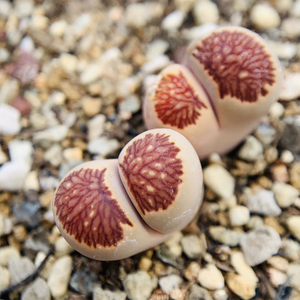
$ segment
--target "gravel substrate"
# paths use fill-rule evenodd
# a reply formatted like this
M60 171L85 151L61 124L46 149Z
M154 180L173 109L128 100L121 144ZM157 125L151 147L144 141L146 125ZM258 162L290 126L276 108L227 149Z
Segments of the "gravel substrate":
M0 299L46 300L50 299L93 300L153 300L300 299L300 33L300 0L215 0L134 1L113 0L0 0ZM284 85L278 102L273 105L259 127L240 145L230 153L221 157L216 154L201 162L204 170L205 196L199 218L187 228L163 244L133 257L116 262L103 262L91 260L74 251L61 236L54 222L51 205L55 189L65 174L82 162L105 158L116 158L125 144L138 134L146 130L142 117L143 82L147 75L156 74L175 60L176 51L216 24L244 26L260 34L280 58L285 77Z

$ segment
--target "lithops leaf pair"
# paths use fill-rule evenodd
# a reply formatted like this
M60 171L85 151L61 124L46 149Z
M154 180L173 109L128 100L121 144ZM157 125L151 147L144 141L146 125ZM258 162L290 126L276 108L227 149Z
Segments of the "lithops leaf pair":
M172 233L182 229L191 222L199 210L202 200L202 171L200 162L196 152L187 139L180 134L170 129L157 129L145 132L135 138L127 144L119 155L119 159L91 161L81 164L67 174L58 187L53 200L53 209L56 223L61 233L73 248L88 257L100 260L116 260L128 257L157 245L170 237Z
M268 113L269 108L278 98L282 83L282 73L279 61L268 48L263 39L258 35L247 29L239 27L220 27L205 35L190 45L183 56L181 64L174 64L164 69L157 77L153 84L146 86L146 95L144 100L143 109L144 118L147 128L171 128L181 133L189 140L196 150L200 158L206 157L213 152L223 154L234 147L259 124L261 117Z

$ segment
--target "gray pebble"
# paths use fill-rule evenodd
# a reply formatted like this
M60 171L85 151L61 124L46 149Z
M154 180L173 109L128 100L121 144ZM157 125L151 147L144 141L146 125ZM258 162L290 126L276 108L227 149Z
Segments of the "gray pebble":
M49 289L47 283L43 280L44 279L38 278L24 290L21 295L21 300L50 300L51 298Z
M11 258L8 262L8 269L10 273L11 283L12 285L16 284L20 282L26 278L34 272L36 268L35 267L33 263L28 257L23 257L19 258L17 257L13 257L15 258Z
M198 285L197 284L193 284L190 289L189 295L188 296L188 300L212 300L212 298L206 289L202 288Z
M250 266L255 266L265 261L272 256L277 253L281 245L281 240L280 236L276 230L271 227L267 226L256 228L252 230L240 238L240 243L243 251L245 255L246 259Z
M93 300L124 300L126 299L126 295L124 292L116 291L112 292L112 291L100 289L102 288L98 286L98 287L95 288L93 292Z

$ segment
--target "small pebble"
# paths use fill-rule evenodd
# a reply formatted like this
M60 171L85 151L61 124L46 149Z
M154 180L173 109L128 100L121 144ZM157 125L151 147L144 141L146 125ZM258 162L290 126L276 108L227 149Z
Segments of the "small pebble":
M52 270L47 281L50 291L53 297L58 298L56 297L61 297L66 294L72 269L72 258L69 256L64 256L58 259L57 259L53 266Z
M139 272L132 273L126 276L126 277L123 282L123 285L126 293L129 298L133 300L148 300L153 290L156 288L157 284L157 279L155 276L151 277L150 276L147 272L143 271L137 271Z
M0 190L13 191L17 191L21 190L26 177L30 170L30 168L27 163L19 162L5 162L0 168Z
M300 73L287 73L289 74L285 75L283 86L281 90L280 97L280 99L284 101L289 101L298 98L300 95L300 87L298 83L299 83L300 77Z
M12 246L5 246L0 248L0 266L6 267L8 263L11 258L18 258L20 257L20 253L19 253L18 249Z
M126 293L120 291L116 291L104 290L100 287L98 286L94 289L93 294L93 300L125 300L126 298Z
M44 140L52 142L57 142L61 141L65 139L68 133L69 129L66 125L57 125L42 131L36 132L33 135L33 139L37 141Z
M150 2L147 2L143 3L136 3L130 4L126 7L125 14L125 21L129 27L140 28L145 26L150 22L155 19L161 17L163 13L163 7L160 3Z
M64 159L69 162L74 161L82 160L83 158L83 150L78 147L74 147L76 148L68 148L64 150L63 150L62 154Z
M195 20L196 24L213 23L217 23L219 19L219 11L217 5L213 2L208 0L206 1L200 1L202 0L195 2L193 13Z
M195 281L197 279L199 272L201 268L201 267L198 262L192 261L185 270L184 273L185 277L190 281Z
M238 245L241 237L243 233L233 230L229 230L222 226L210 226L209 229L209 233L214 240L223 244L234 247Z
M299 18L289 17L291 18L286 18L282 21L281 28L282 33L288 38L293 39L297 39L300 35L300 20Z
M135 113L139 111L141 107L141 103L137 95L128 95L119 105L119 110L122 112L126 112Z
M287 150L285 150L281 153L280 160L284 163L285 163L289 164L293 162L294 160L294 156L291 151Z
M184 21L185 17L185 13L183 11L179 10L175 10L166 16L163 20L161 24L162 29L166 30L167 31L175 31L179 29L182 25Z
M21 295L21 300L50 300L51 298L50 292L47 284L44 280L38 277L37 279L25 288Z
M263 151L263 147L261 143L254 137L253 136L249 136L246 140L244 144L238 153L239 158L243 159L247 161L252 162L256 161L260 158L262 157Z
M10 283L10 275L8 269L0 266L0 279L1 277L0 284L0 291L1 291L9 287Z
M264 215L269 216L279 216L282 212L280 208L275 201L274 192L263 189L259 190L256 194L253 194L250 189L246 189L245 194L247 198L247 207L249 208L250 212Z
M252 230L247 233L241 237L240 241L241 247L245 255L246 259L250 266L255 266L265 261L272 256L277 253L281 245L281 240L280 236L274 228L267 226L259 227Z
M273 119L278 119L283 116L285 110L283 105L281 103L277 102L276 102L270 107L269 114L272 120Z
M275 287L277 287L284 284L287 281L288 277L286 274L274 268L267 268L267 273L268 273L271 284Z
M165 245L167 245L169 253L173 255L175 256L173 257L180 257L182 254L182 246L180 243L181 239L183 238L183 234L181 232L177 232L170 239L165 242Z
M146 256L143 256L140 261L139 264L139 269L147 272L148 271L149 271L152 266L152 264L153 264L151 259Z
M34 190L35 191L39 191L40 189L39 179L38 176L39 176L37 171L32 171L28 173L24 181L23 188L24 191Z
M188 300L212 300L212 298L207 290L203 288L196 284L193 284L190 289L189 293Z
M19 162L28 163L30 167L31 164L33 151L34 150L31 142L29 141L23 141L15 139L8 143L8 147L9 151L10 159L13 162Z
M143 73L148 74L152 74L160 71L164 68L171 64L169 57L166 55L159 55L148 61L144 64L142 65L141 70Z
M250 212L248 208L244 206L239 205L234 207L229 210L229 216L230 222L232 226L241 226L245 225L249 222L250 216Z
M95 99L91 97L85 97L83 100L82 107L85 114L89 117L93 117L99 114L101 110L102 106L102 102L101 99ZM101 116L103 115L98 115Z
M4 63L8 61L9 61L10 56L10 52L6 49L4 48L0 48L0 63Z
M149 44L147 46L146 56L147 60L150 60L156 57L156 56L163 55L169 48L169 44L167 41L160 39L156 39L158 40L155 40Z
M62 37L65 31L68 24L67 23L65 20L60 20L52 23L49 27L49 32L52 36L57 37Z
M300 242L300 216L296 216L290 216L286 221L287 226L288 228L295 238L297 238Z
M289 176L288 171L286 165L282 164L280 164L272 166L271 170L272 178L275 182L281 182L285 183L289 181Z
M274 193L277 203L281 208L285 208L290 206L291 205L292 205L295 200L299 195L299 191L297 189L290 185L282 182L275 182L272 189Z
M201 269L198 275L198 280L201 285L206 288L210 290L214 290L221 289L224 287L224 278L220 270L213 264L208 264L203 268Z
M206 252L206 246L200 238L196 235L187 235L189 236L185 236L181 239L181 243L184 253L191 259L196 259L198 258Z
M214 291L213 294L213 299L216 300L227 300L228 298L228 294L226 290L224 289L219 289L221 290Z
M288 270L289 264L288 260L280 256L273 256L267 260L267 263L274 268L280 271L285 272Z
M19 133L21 129L21 124L20 119L21 115L19 111L15 108L11 106L4 103L0 103L0 134L7 135L15 135Z
M280 17L278 13L273 7L268 4L257 4L255 5L254 5L250 13L250 18L255 27L261 30L265 30L278 27L280 23Z
M273 141L275 137L276 133L276 131L271 125L265 124L260 124L258 128L256 130L254 134L257 139L265 146L269 146Z
M257 282L259 281L255 273L252 268L251 268L247 262L243 253L239 251L235 251L231 253L230 260L231 265L234 267L237 273L246 278L255 282Z
M101 114L99 114L88 121L87 125L88 129L88 136L90 141L94 140L100 136L103 132L104 130L104 126L106 119L105 115Z
M101 156L102 157L104 157L119 149L120 145L118 141L115 139L109 139L105 137L100 137L98 138L93 140L88 143L88 151L93 154L97 154Z
M226 170L223 166L215 164L212 164L205 168L203 172L203 176L204 182L212 191L222 198L226 199L230 198L234 195L235 181L234 177Z
M10 275L11 284L14 285L18 283L19 283L30 275L35 272L35 267L32 261L27 257L13 257L9 259L8 264L8 268Z
M244 277L243 276L232 273L227 273L226 278L226 282L229 288L232 292L240 297L245 300L250 299L255 296L256 292L255 293L256 284L257 283L252 280Z
M61 257L69 254L74 251L74 250L65 239L61 236L60 238L59 236L55 243L55 256L57 257Z
M299 290L300 284L300 266L299 262L294 262L290 264L287 273L287 275L290 276L290 285L294 287Z
M297 53L297 45L292 43L281 43L268 41L268 44L272 51L277 55L279 59L285 60L289 60L293 58Z
M166 294L170 295L173 290L178 289L179 289L182 282L183 281L181 277L177 275L173 274L171 275L170 275L160 278L158 282L160 287Z

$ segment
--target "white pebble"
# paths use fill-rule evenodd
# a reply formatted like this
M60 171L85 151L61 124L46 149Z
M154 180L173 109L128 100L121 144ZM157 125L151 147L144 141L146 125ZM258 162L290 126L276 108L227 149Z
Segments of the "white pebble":
M274 119L278 119L283 116L285 110L283 105L281 103L277 102L275 102L270 108L269 113L270 117Z
M33 15L31 18L30 24L29 24L32 29L37 30L45 30L48 26L49 20L46 16L40 15Z
M21 162L8 162L3 164L0 168L0 190L13 191L18 191L22 189L24 181L26 177L30 170L30 168L27 163Z
M15 11L20 19L21 18L22 18L31 16L33 12L34 6L33 0L19 0L21 1L17 1L15 7Z
M21 116L19 111L15 108L11 106L4 103L0 103L0 134L7 135L15 135L19 133L21 129L21 125L20 118Z
M8 264L8 269L10 273L11 283L13 285L19 283L34 272L36 269L32 261L27 257L13 257L9 259Z
M3 1L0 1L0 16L5 17L9 17L10 13L11 13L12 5L9 1L5 0L1 0Z
M285 76L283 86L281 90L280 97L280 99L284 101L289 101L298 98L300 95L300 87L299 83L300 79L300 73L289 73Z
M281 154L280 159L283 163L287 163L288 164L293 162L294 160L294 156L292 152L288 150L284 150Z
M183 34L185 37L187 39L191 41L198 39L203 36L204 36L213 30L217 28L218 28L218 26L217 24L209 23L205 23L205 24L187 29L183 30Z
M20 253L18 249L12 246L5 246L0 248L0 266L6 267L8 263L8 261L12 258L16 258L20 257Z
M274 8L267 4L256 4L252 9L250 13L250 18L255 27L261 30L264 30L278 27L280 23L280 17L278 13Z
M230 262L233 267L234 267L237 273L246 278L255 282L257 282L259 281L255 273L251 267L250 267L245 258L244 254L240 251L233 251L231 254L230 258Z
M227 245L233 247L238 245L240 241L241 236L244 234L239 231L231 230L229 230L222 226L210 226L209 229L209 233L214 240L225 245Z
M150 2L146 2L142 3L136 3L130 4L126 7L125 14L125 21L127 25L131 27L140 28L145 26L150 22L156 18L158 18L162 16L163 12L163 7L160 3Z
M195 19L196 24L211 23L217 23L219 19L219 13L217 5L214 2L206 0L204 1L200 0L195 3L193 12Z
M147 272L143 271L138 271L138 272L127 275L123 282L123 285L126 293L129 299L134 300L148 300L153 290L157 285L157 278L154 276L151 278L149 274Z
M247 198L247 206L251 212L263 215L270 216L279 216L282 212L280 208L277 204L273 192L264 189L260 190L255 194L251 193L251 189L246 188L244 192Z
M74 248L71 247L65 239L61 236L56 240L55 245L55 253L56 257L61 257L65 255L67 255L74 251Z
M10 52L6 49L4 48L0 48L0 62L3 63L7 62L8 61L10 57Z
M31 142L30 141L18 140L13 140L8 143L8 145L10 160L13 162L22 162L31 166L32 160L32 155L34 150Z
M281 28L281 33L288 38L293 39L297 39L300 35L300 19L298 18L293 17L291 18L285 18L282 23Z
M68 126L64 125L57 125L42 131L36 132L33 135L33 139L37 141L44 140L45 140L53 142L57 142L61 141L66 138L67 135L69 130Z
M144 73L149 74L155 73L161 70L171 64L169 57L166 55L160 55L155 57L143 65L142 65L141 69Z
M250 213L248 208L244 206L240 205L234 207L229 210L229 216L230 222L232 226L241 226L246 225L249 221L250 217Z
M290 13L291 16L295 17L300 18L300 1L298 0L296 0L293 4L291 8L289 13Z
M204 183L215 193L222 198L226 199L230 198L234 195L235 181L234 177L226 170L223 166L215 164L212 164L204 169L203 174L204 179Z
M167 51L169 47L169 43L167 41L159 39L157 39L150 43L147 47L146 56L147 60L150 60L157 56L162 55Z
M135 113L139 111L141 107L141 102L137 95L128 95L119 105L119 110L122 111L133 113Z
M54 298L62 297L67 292L68 288L69 281L72 269L72 258L69 256L64 256L60 258L54 263L52 270L50 274L47 282L51 293Z
M24 183L23 188L24 191L33 190L38 191L40 190L40 186L38 176L39 176L37 171L32 171L30 172L29 172L25 179Z
M0 291L1 291L9 287L10 283L10 276L9 271L5 268L0 266L0 279L1 277L0 284ZM1 9L1 4L0 7Z
M50 164L56 167L60 165L62 161L62 147L58 144L53 144L46 152L45 150L44 156L44 160L50 162Z
M198 258L206 252L206 244L196 235L187 235L189 236L185 236L181 239L181 243L184 253L191 259L196 259Z
M181 238L182 240L183 234L180 232L176 232L171 238L165 242L165 244L168 248L168 252L175 256L176 257L180 257L182 254L182 248L180 244Z
M118 141L115 139L109 139L106 137L100 137L98 138L93 140L88 143L88 151L93 154L97 154L101 156L102 157L104 157L113 152L119 149L120 146Z
M243 159L250 162L254 162L255 161L262 157L263 151L263 147L259 140L252 136L249 136L246 140L244 144L238 153L239 158Z
M250 266L255 266L265 261L272 256L277 253L281 245L281 240L280 236L276 230L271 227L267 226L262 226L264 227L259 227L254 229L250 231L246 234L241 237L240 242L243 251L245 255L246 259Z
M44 280L38 277L38 278L25 288L21 295L21 300L50 300L51 298L50 292L47 284Z
M105 115L101 114L99 114L88 121L87 125L88 129L88 137L89 141L91 141L97 138L102 134L104 130L104 126L106 119Z
M170 31L175 31L179 29L182 25L184 21L185 17L185 13L183 11L179 10L176 10L172 12L164 18L161 25L163 30Z
M287 273L290 278L290 282L289 282L291 286L296 287L294 288L299 289L300 285L300 266L299 262L294 262L290 264Z
M65 20L60 20L52 23L49 28L49 33L53 36L58 37L62 37L65 31L68 24L67 23Z
M198 280L201 285L206 288L210 290L215 290L222 289L224 286L224 278L220 270L213 264L208 264L203 268L201 269L198 275Z
M298 196L299 196L299 192L297 189L290 185L282 182L275 182L272 188L273 191L278 205L282 208L284 208L288 207L293 204L293 203Z
M267 260L268 264L272 266L274 268L283 272L286 272L288 270L289 264L288 260L287 259L280 256L273 256Z
M290 216L286 221L287 226L288 228L295 238L297 238L300 242L300 216L292 215L294 216Z
M126 293L120 291L116 291L104 290L99 286L97 286L93 291L93 300L126 300Z
M60 57L60 62L61 66L66 73L69 74L73 74L75 71L77 67L78 61L77 57L74 55L73 55L66 53L62 53Z
M268 273L271 284L275 287L277 287L283 284L287 281L287 275L284 273L274 268L267 268L267 273Z
M272 51L277 55L279 59L285 60L289 60L293 58L296 55L297 51L297 46L296 44L288 43L280 43L276 42L268 41L268 44Z
M175 289L179 289L182 282L183 281L181 277L177 275L173 274L166 276L159 279L159 285L164 292L169 295L170 295L173 290Z

